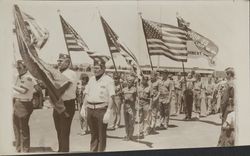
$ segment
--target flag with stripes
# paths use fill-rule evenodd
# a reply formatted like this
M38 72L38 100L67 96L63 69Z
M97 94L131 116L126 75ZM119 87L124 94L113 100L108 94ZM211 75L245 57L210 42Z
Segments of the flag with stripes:
M181 28L170 25L142 19L143 27L145 35L146 41L148 47L148 51L150 56L155 55L162 55L176 61L180 61L187 62L187 45L186 47L187 40L187 34L185 30Z
M141 75L142 74L138 61L135 56L129 49L125 44L121 43L121 41L119 41L119 37L118 36L112 29L101 15L101 20L104 31L107 41L111 54L119 53L120 54L123 56L128 65L130 65L132 69L137 75Z
M101 54L97 52L89 50L89 48L82 38L81 37L73 28L68 22L66 22L64 18L60 15L59 14L61 22L65 39L66 45L69 52L76 52L80 51L87 52L87 53L91 59L92 58L95 61L101 60L105 62L107 62L110 58L110 57L103 54Z

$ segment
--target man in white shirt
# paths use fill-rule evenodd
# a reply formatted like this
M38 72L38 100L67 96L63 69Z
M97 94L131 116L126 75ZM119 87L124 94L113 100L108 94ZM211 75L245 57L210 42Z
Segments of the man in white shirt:
M69 67L71 63L69 55L65 54L59 54L58 64L58 68L62 74L66 76L72 84L65 91L61 98L62 98L65 107L65 111L64 112L60 114L54 109L53 114L53 115L55 126L57 133L59 148L58 147L58 152L69 152L69 142L70 130L72 121L75 111L75 100L76 96L75 93L77 78L77 76L75 72L69 69Z
M90 147L90 151L95 152L100 152L105 151L106 145L106 135L107 125L112 111L111 110L113 103L115 92L114 80L109 76L105 74L105 69L106 69L104 61L95 61L94 64L94 76L91 77L88 83L84 92L86 94L85 97L82 109L81 110L81 115L84 117L88 116L87 117L88 124L90 129L91 137Z
M15 85L13 88L14 93L13 96L13 104L14 108L13 119L13 125L15 137L16 152L29 152L30 148L30 137L29 120L31 115L33 111L33 106L32 102L33 94L35 90L36 81L35 80L28 71L23 61L18 59L17 64L18 76L16 80Z

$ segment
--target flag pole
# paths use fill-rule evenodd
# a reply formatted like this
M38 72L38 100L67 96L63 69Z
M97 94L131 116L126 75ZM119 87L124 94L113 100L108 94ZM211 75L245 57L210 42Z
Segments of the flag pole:
M187 83L185 73L186 75L185 71L184 62L182 60L182 65L183 73L184 77L185 89L187 88Z
M150 62L150 66L152 71L153 71L153 67L151 58L149 53L149 49L146 37L145 28L143 22L142 13L140 12L139 14L142 22L143 30L145 38L147 49Z
M111 57L114 67L116 73L118 76L118 73L114 59L109 45L108 45ZM101 18L102 18L102 17L99 10L98 11L99 15L103 28L104 29L104 25ZM120 81L120 76L118 80L119 84L119 85L122 91L123 88ZM104 31L106 39L107 43L108 41L108 36L106 35L105 30Z
M70 62L70 67L73 68L72 58L69 50L68 45L66 41L66 37L64 32L63 23L62 24L63 19L60 13L60 12L59 8L57 11L59 14L60 19L62 27L64 38L65 43L66 45L67 51L69 55L71 61Z

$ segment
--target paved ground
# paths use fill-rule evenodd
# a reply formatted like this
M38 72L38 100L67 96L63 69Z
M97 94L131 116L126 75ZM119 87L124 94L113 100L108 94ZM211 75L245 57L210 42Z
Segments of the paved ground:
M184 115L183 114L176 116L172 116L170 122L170 127L166 130L158 130L156 134L147 136L143 139L138 140L134 141L123 141L122 139L125 134L125 130L124 127L117 129L113 131L108 131L107 147L106 151L137 150L166 149L175 148L207 147L212 147L216 146L220 132L220 120L218 114L202 118L198 122L197 120L191 121L183 121ZM57 151L57 142L56 133L53 121L52 114L52 109L38 109L40 110L35 110L31 116L30 122L31 138L31 152L50 152ZM80 135L80 128L78 112L76 110L71 129L70 144L70 150L73 152L79 152L89 151L90 135ZM135 132L138 132L138 124L136 124L136 128Z

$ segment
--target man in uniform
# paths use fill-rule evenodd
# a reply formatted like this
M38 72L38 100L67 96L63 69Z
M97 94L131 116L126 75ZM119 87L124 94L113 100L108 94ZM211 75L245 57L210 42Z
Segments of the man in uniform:
M187 84L185 85L187 86L184 92L184 96L185 110L186 108L185 113L186 115L185 120L191 120L192 115L193 103L193 87L195 80L195 78L193 76L194 73L192 72L188 74L186 81Z
M115 92L115 88L113 79L109 76L105 74L105 68L106 70L105 62L100 60L101 61L95 61L94 64L94 76L91 77L86 87L85 92L85 97L82 109L81 110L81 115L84 117L88 116L87 117L88 124L90 129L91 137L90 147L90 151L95 152L101 152L105 151L106 145L106 134L107 126L111 113L111 111L114 99Z
M76 96L75 92L77 80L77 76L75 72L69 69L71 62L69 55L65 54L59 54L58 64L58 68L62 74L68 78L71 83L71 85L66 89L61 98L62 98L65 107L65 111L59 114L54 108L53 115L53 117L55 126L57 133L58 143L59 147L58 148L58 152L69 152L70 134L71 125L73 117L75 113L75 100Z
M181 77L181 73L178 73L177 76L177 80L176 78L174 85L175 83L176 98L176 104L177 110L177 114L181 113L183 110L182 94L182 84L181 79L182 81Z
M202 85L201 78L200 74L196 73L198 74L195 74L196 80L194 83L193 92L194 96L194 100L193 104L194 112L198 115L195 117L199 118L200 117L201 109L201 97Z
M152 71L151 74L151 81L150 85L151 95L151 101L150 110L149 114L151 118L148 119L150 119L149 123L150 121L150 128L149 133L153 133L155 132L155 128L157 119L157 115L159 108L159 97L160 93L159 90L160 84L160 80L157 79L158 73L156 71Z
M124 105L124 113L125 127L126 135L124 138L125 141L133 140L134 125L135 121L136 110L135 109L136 95L137 91L135 85L134 87L135 76L134 74L130 74L127 78L128 87L127 85L124 89L123 87Z
M148 112L149 112L151 99L150 94L150 87L148 83L148 78L144 76L143 75L141 83L138 89L138 93L139 107L139 137L143 138L145 136L143 135L148 135L149 129Z
M171 90L173 87L170 82L168 78L168 71L166 70L163 71L162 81L160 83L159 93L160 92L159 98L159 102L160 106L159 105L160 113L160 128L164 128L166 129L168 128L170 113L170 106L172 90Z
M113 108L111 109L113 109L113 113L114 117L112 122L111 129L114 129L112 130L119 128L120 124L121 117L121 113L122 97L122 90L121 85L122 85L120 80L120 76L115 73L114 74L113 78L114 80L115 88L115 92Z
M13 116L13 123L15 138L16 151L19 152L29 152L30 148L30 137L29 120L31 115L33 111L32 97L35 90L34 86L36 85L36 81L35 80L28 71L23 61L18 59L17 64L18 76L14 88L13 86L14 91L13 100L14 111Z

